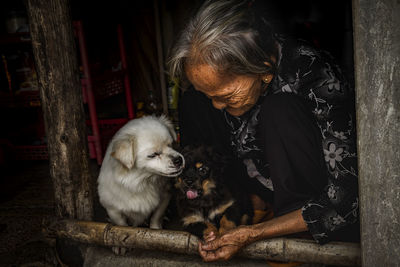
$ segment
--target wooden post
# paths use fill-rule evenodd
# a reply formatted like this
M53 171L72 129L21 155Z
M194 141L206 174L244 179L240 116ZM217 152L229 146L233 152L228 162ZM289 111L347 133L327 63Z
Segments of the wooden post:
M50 173L53 180L56 206L56 216L89 220L93 217L93 198L90 184L91 180L89 169L88 150L87 146L83 104L76 50L68 0L27 0L26 4L29 18L33 50L39 82L41 102L42 106L48 143Z
M396 0L354 0L353 4L356 89L359 172L362 262L363 266L399 266L400 260L400 74L400 2Z

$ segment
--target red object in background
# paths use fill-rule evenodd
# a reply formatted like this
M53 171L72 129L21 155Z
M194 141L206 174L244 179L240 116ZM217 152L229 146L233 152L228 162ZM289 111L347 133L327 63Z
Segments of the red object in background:
M117 131L125 124L129 121L125 118L121 118L119 119L108 119L100 120L98 124L100 132L101 132L101 140L102 150L104 154L106 152L107 146L109 142ZM91 157L92 158L96 158L96 149L94 140L92 135L88 135L88 143L89 153ZM91 121L86 121L87 125L91 127Z
M134 119L133 104L131 93L130 81L127 69L127 65L126 52L123 37L122 25L117 25L117 33L122 67L121 71L97 78L92 78L90 69L86 44L82 23L80 20L73 23L78 40L83 71L82 86L84 102L88 104L89 110L90 120L89 124L92 130L92 134L88 136L90 158L96 158L99 165L102 163L104 153L108 143L117 130L130 119ZM96 103L95 94L97 94L98 98L105 98L122 92L123 89L125 92L126 103L128 112L128 119L124 118L118 119L98 120L96 109Z
M133 119L134 117L133 104L131 92L130 81L129 76L127 72L128 67L127 66L127 61L126 52L123 35L122 25L118 24L117 26L118 38L119 47L122 66L122 70L124 71L124 77L125 93L126 103L128 111L128 117L129 119Z
M104 153L107 147L108 143L116 132L130 119L134 118L134 113L130 82L127 67L126 51L123 39L123 33L121 25L117 25L117 34L120 52L122 70L105 74L100 77L92 77L88 57L85 37L81 21L74 21L73 26L78 41L83 73L81 80L83 100L88 106L90 120L86 124L91 128L91 132L88 136L88 145L90 158L96 159L99 166L102 162ZM97 116L96 105L96 100L102 99L124 92L125 92L126 102L128 114L128 118L105 119L99 120ZM47 144L41 144L39 145L31 145L13 146L13 151L17 160L43 160L48 159ZM16 99L20 105L27 106L40 106L39 91L33 91L31 92L22 92ZM41 133L43 126L43 118L40 119L37 131ZM0 147L0 163L5 161L1 158L2 150ZM46 136L42 130L42 136Z
M86 41L85 36L83 30L82 21L78 21L74 23L74 28L78 41L81 59L83 70L83 76L82 80L84 100L87 100L92 128L92 135L91 139L93 140L95 148L95 157L99 165L102 161L102 152L98 122L95 99L93 92L91 74L89 66L89 61L87 51Z

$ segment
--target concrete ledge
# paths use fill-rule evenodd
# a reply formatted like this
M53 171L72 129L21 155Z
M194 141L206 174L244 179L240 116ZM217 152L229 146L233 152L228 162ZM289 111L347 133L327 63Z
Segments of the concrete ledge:
M226 262L204 263L198 255L186 255L152 250L134 249L126 254L125 256L118 256L113 253L110 248L100 247L89 247L86 252L86 254L83 267L93 267L116 266L122 267L127 266L132 266L175 267L198 267L202 266L213 267L221 266L260 267L268 267L267 261L263 260L256 260L241 258L235 258ZM301 267L321 267L326 266L321 264L302 264Z

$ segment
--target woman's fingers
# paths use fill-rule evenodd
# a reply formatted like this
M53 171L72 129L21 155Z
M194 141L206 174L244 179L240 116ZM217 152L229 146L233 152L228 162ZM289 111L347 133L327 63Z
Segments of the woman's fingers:
M239 247L230 245L221 247L215 250L207 250L203 249L204 245L199 242L199 248L198 248L200 256L202 257L204 261L209 262L209 261L226 260L230 259L239 249Z
M198 249L200 254L204 261L226 260L231 258L234 254L238 252L243 245L245 245L246 241L248 238L248 232L247 228L239 227L228 232L221 236L216 237L214 233L207 234L204 238L205 242L199 243Z
M206 243L202 244L202 249L208 251L212 251L217 249L223 245L224 244L220 244L220 239L216 238L214 238L214 239L210 241L206 241Z
M203 259L205 261L211 261L216 259L215 254L215 252L213 251L208 251L203 249L203 246L201 242L199 242L198 245L198 251L200 255Z

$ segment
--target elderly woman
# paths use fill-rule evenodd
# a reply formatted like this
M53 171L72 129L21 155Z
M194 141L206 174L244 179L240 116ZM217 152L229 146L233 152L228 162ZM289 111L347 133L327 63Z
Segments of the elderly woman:
M343 240L352 234L358 234L358 192L356 162L353 93L336 64L327 53L315 49L304 42L287 39L276 35L253 2L221 0L205 2L184 30L173 49L169 61L170 75L192 85L183 94L180 110L182 144L199 143L212 144L226 153L232 153L236 159L232 161L232 175L240 175L243 188L256 195L254 203L256 209L263 209L263 202L272 203L274 218L260 223L238 227L221 236L211 232L199 246L199 254L207 261L230 258L244 246L256 241L273 237L304 232L308 232L320 244L335 240Z

